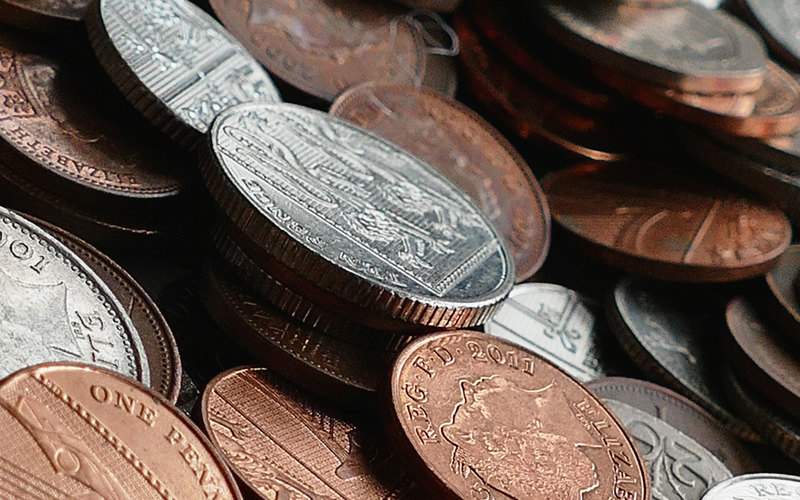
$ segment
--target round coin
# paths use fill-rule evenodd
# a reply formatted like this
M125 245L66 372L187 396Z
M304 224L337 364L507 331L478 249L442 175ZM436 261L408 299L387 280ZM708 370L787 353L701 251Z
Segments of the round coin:
M712 11L692 3L683 3L655 8L626 5L620 0L599 3L586 0L568 2L564 0L548 0L540 3L538 18L552 35L583 56L611 68L664 87L686 92L707 93L730 92L753 92L761 86L766 68L766 49L757 34L736 18L719 10Z
M23 29L27 29L49 35L61 33L67 30L72 30L76 32L80 28L91 0L0 0L0 21Z
M690 437L721 460L733 474L742 474L759 470L758 465L750 454L733 435L726 431L718 421L703 409L688 399L666 388L647 382L630 378L610 377L593 381L587 385L596 395L605 400L615 400L634 407L665 422L672 427Z
M786 500L800 500L800 477L778 474L761 473L737 476L717 485L703 495L702 500L736 500L742 498L763 498L767 499L778 498Z
M220 210L252 244L250 257L269 271L282 270L326 293L325 299L351 305L411 324L445 328L482 324L496 310L513 285L514 265L502 240L488 220L461 191L409 153L349 123L309 109L287 104L246 104L224 111L213 124L201 168L207 185Z
M543 357L580 381L585 382L605 376L610 365L601 344L603 329L596 316L597 304L571 290L559 285L540 283L517 284L503 305L484 327L485 333L523 347Z
M78 361L115 370L146 385L150 384L150 368L141 338L124 307L100 277L79 257L44 230L9 210L0 207L0 297L0 330L2 337L3 362L0 366L0 379L20 369L41 363L56 361Z
M209 383L203 395L200 412L203 424L214 444L221 450L244 485L260 499L320 498L335 500L373 500L423 498L422 492L418 491L398 459L373 429L317 402L266 369L260 368L237 368L221 374Z
M690 437L658 418L622 402L606 399L605 404L623 424L633 438L649 472L652 489L652 498L660 500L683 500L689 498L698 498L709 488L733 476L731 472L715 455ZM673 461L674 450L680 450L682 457L680 464L676 466Z
M770 313L780 327L779 332L795 343L795 345L800 346L800 293L795 285L800 275L800 245L791 245L781 260L766 276L766 283L770 293L765 303L771 306Z
M477 332L456 331L429 335L410 344L396 359L389 387L385 418L390 437L407 455L410 464L437 498L581 498L585 500L613 498L651 498L645 465L631 438L610 411L583 386L549 363L514 345Z
M542 180L542 186L547 196L553 219L578 241L594 257L634 274L672 281L714 282L739 280L763 274L776 264L790 243L791 227L786 217L780 210L753 200L727 193L667 172L659 167L629 163L612 165L600 164L583 164L550 174Z
M505 238L515 263L517 283L529 279L541 266L549 249L550 229L549 210L538 183L526 163L502 135L478 115L459 102L432 91L406 86L368 82L346 91L335 100L329 111L332 115L352 122L398 145L422 159L467 193Z
M5 443L0 449L0 491L11 498L84 498L161 500L178 498L240 500L241 496L233 479L222 460L199 430L162 397L140 385L109 371L85 365L63 364L46 364L20 371L0 382L0 425Z
M781 57L794 66L800 66L800 14L796 0L773 0L766 2L761 2L757 0L740 0L739 3L769 44L771 49L775 50Z
M218 113L236 104L255 101L274 102L280 100L277 90L264 70L231 35L210 16L186 0L99 0L92 5L87 16L87 27L94 51L106 72L129 101L149 120L163 132L183 146L193 147L206 131Z

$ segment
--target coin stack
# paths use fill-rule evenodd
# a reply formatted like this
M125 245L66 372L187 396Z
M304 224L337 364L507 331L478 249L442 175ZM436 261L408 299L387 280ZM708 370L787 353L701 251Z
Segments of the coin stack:
M0 254L0 427L10 443L0 448L0 498L421 499L679 499L800 498L800 246L790 244L800 204L794 181L800 88L787 68L798 63L795 41L776 17L800 24L800 11L742 1L728 12L687 1L581 0L428 1L212 0L201 8L185 0L105 0L37 3L0 0L0 205ZM456 54L463 86L456 94Z

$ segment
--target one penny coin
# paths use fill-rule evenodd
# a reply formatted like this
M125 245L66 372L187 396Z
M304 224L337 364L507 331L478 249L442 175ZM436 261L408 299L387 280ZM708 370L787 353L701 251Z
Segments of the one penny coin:
M410 464L437 498L563 498L604 499L618 497L650 499L649 480L641 455L619 421L589 390L543 359L510 343L477 332L455 331L430 335L413 342L401 353L395 363L387 396L385 418L390 437L406 454Z
M455 100L432 91L406 86L369 82L346 91L335 100L330 109L332 115L352 122L402 147L427 162L441 174L463 189L496 227L505 239L515 263L517 283L530 278L541 266L548 252L550 235L549 210L540 187L527 164L502 135L477 114Z
M221 374L209 383L203 395L200 412L203 424L212 441L221 451L244 486L260 499L320 498L342 500L375 500L424 498L402 466L375 430L310 398L297 388L264 368L238 368Z
M12 498L84 498L161 500L183 498L229 500L240 500L241 496L233 478L221 458L197 428L161 396L122 376L99 368L72 364L46 364L20 371L0 382L0 426L5 442L0 449L0 490Z
M799 282L800 272L800 245L791 245L781 260L765 277L769 294L766 298L765 303L770 309L770 316L774 319L776 326L780 326L779 333L794 342L796 346L800 346L800 292L795 284Z
M593 164L578 165L546 176L542 182L554 219L594 257L632 273L672 281L715 282L739 280L763 274L776 264L790 243L791 227L787 218L780 210L756 201L712 188L655 166L628 163L615 165Z
M78 32L81 26L91 0L0 0L0 22L41 33L50 35L62 33L70 29L72 33Z
M786 500L800 500L800 477L787 475L762 473L745 475L732 478L717 485L706 493L701 500L735 500L741 498L755 497L770 498L780 498Z

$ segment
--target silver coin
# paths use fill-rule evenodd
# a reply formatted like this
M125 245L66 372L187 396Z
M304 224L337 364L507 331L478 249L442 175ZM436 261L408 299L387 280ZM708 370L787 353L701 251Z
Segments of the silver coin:
M800 477L778 474L761 473L738 476L727 480L713 487L703 496L701 500L748 500L752 499L769 500L800 500Z
M606 368L601 352L598 335L600 327L596 317L596 306L575 292L560 285L537 283L515 285L505 303L484 327L486 333L524 347L544 357L580 381L586 382L606 376Z
M106 285L81 259L45 231L10 211L0 207L0 360L0 379L20 369L45 362L81 362L113 370L148 385L150 381L150 368L141 340L127 313Z
M704 492L715 485L733 476L725 465L709 451L691 438L663 421L630 405L610 399L604 399L604 403L617 416L633 439L642 455L650 476L651 495L654 500L689 500L699 499Z
M794 63L795 66L800 65L800 0L740 0L761 32L765 37L778 51L784 58Z
M236 104L255 101L272 102L280 101L280 96L268 75L258 63L223 27L207 14L186 0L99 0L90 11L87 20L92 45L104 69L134 106L165 133L183 145L191 147L207 130L214 118L222 111Z
M470 326L483 323L511 290L515 270L505 245L492 225L467 196L416 157L356 126L317 111L289 104L246 104L222 113L210 130L211 152L201 164L206 183L221 210L257 248L251 258L260 264L266 260L279 263L339 300L414 324L442 327Z

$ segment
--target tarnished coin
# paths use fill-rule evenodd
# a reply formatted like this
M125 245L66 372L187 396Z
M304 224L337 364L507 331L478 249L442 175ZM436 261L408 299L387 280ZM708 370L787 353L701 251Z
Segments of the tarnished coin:
M709 488L733 476L731 472L715 455L693 439L660 419L625 403L605 398L604 403L623 424L636 444L649 471L653 500L684 500L688 498L698 498ZM680 458L674 456L679 449Z
M714 282L739 280L763 274L776 264L791 241L791 227L785 215L778 209L753 200L715 189L655 166L628 163L611 165L601 164L583 164L550 174L542 180L542 186L547 196L553 218L578 241L591 256L632 273L673 281Z
M781 260L765 277L766 284L770 293L765 299L765 303L770 307L770 316L774 319L776 326L780 327L777 333L794 342L796 346L800 346L800 294L799 287L795 286L800 278L800 245L791 245Z
M613 414L589 391L557 368L533 354L514 345L478 332L457 331L429 335L410 344L399 356L393 369L385 416L390 438L407 454L408 462L437 498L581 498L585 500L616 498L650 498L650 487L644 463L631 438Z
M734 340L732 354L737 372L747 386L757 388L760 394L769 399L796 418L800 418L800 361L783 341L773 332L763 316L746 300L739 298L731 301L726 311L727 323Z
M766 50L762 41L748 26L729 14L719 11L712 11L692 3L684 3L656 8L627 5L621 0L613 0L599 3L589 0L568 1L564 0L548 0L540 3L538 18L547 30L560 41L585 57L603 65L661 86L687 92L707 93L728 92L753 92L761 86L766 68Z
M209 383L203 395L201 413L203 424L212 441L222 452L243 484L259 498L266 500L303 498L341 500L424 499L424 493L417 490L401 462L389 449L375 430L317 402L266 369L260 368L239 368L221 374Z
M330 110L332 115L352 122L400 146L426 161L440 173L466 192L505 238L515 263L517 283L530 278L541 266L548 252L550 236L550 215L544 196L528 165L501 134L477 114L458 102L431 91L405 86L368 82L346 91L335 100Z
M87 16L87 27L94 51L106 72L129 101L149 120L163 132L183 146L192 147L208 129L213 119L222 111L236 104L256 101L271 102L280 101L280 96L266 72L228 32L206 13L186 0L99 0L92 5Z
M0 208L0 295L3 299L0 303L0 350L3 360L0 370L0 378L20 369L40 363L55 361L78 361L115 370L146 385L151 383L148 359L140 336L125 309L101 278L81 259L47 232L9 210Z
M323 0L211 0L214 11L223 23L272 74L307 93L327 101L331 100L341 91L364 81L381 81L410 84L421 83L426 72L426 55L422 38L415 25L402 9L386 3L367 0L346 0L333 3Z
M158 394L114 373L87 365L65 364L46 364L20 371L0 383L0 426L5 443L0 449L0 491L10 498L63 499L67 498L164 500L169 499L197 499L240 500L241 496L233 478L221 458L202 434L190 421Z
M800 499L800 477L778 474L761 473L738 476L718 484L703 496L701 500L733 500L749 498L796 500Z
M503 305L484 327L486 333L523 347L541 356L579 380L585 382L605 376L610 367L601 344L603 329L597 318L597 304L573 291L559 285L540 283L517 284Z
M732 432L743 439L757 442L758 436L748 425L735 416L735 412L724 396L717 368L722 356L715 348L723 338L725 327L708 320L708 312L685 290L667 287L662 283L625 277L615 287L606 308L609 324L619 343L636 364L650 377L670 387L691 399L715 416Z
M740 0L739 3L773 50L789 63L796 67L800 67L800 4L795 0L769 0L765 1L753 0Z
M201 168L205 181L221 212L252 243L246 251L254 261L301 296L303 287L312 287L316 296L308 299L334 309L339 302L414 325L451 328L485 323L513 286L514 265L503 242L491 224L461 191L411 154L351 124L316 111L289 104L247 104L223 112L212 127Z
M62 33L66 30L79 30L91 0L0 0L0 22L50 35Z
M177 197L184 183L183 167L188 166L170 150L171 145L143 124L129 122L121 106L115 108L113 99L102 98L100 89L84 71L62 57L51 55L40 46L20 37L14 38L7 33L0 34L0 156L5 164L30 180L65 197L74 198L82 204L94 204L107 210L122 205L133 211L152 210Z

